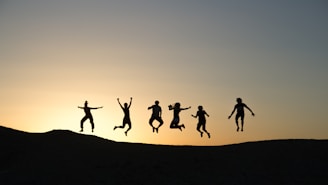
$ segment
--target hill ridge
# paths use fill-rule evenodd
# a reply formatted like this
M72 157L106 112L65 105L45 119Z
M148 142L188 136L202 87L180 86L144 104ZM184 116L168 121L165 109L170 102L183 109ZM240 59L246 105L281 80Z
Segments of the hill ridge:
M80 185L99 184L138 184L151 185L156 184L160 185L177 184L243 184L247 185L274 184L328 184L327 176L328 172L328 140L319 140L295 139L248 142L221 146L184 146L162 145L117 142L93 136L66 131L57 130L44 133L29 133L0 126L0 184L10 185L27 184L48 184L52 185L61 184L76 184Z
M14 134L25 135L25 136L32 135L46 135L61 136L65 137L65 136L84 137L96 138L100 140L104 140L112 143L129 144L154 145L152 146L174 146L189 147L187 146L194 147L221 147L233 145L239 145L256 143L277 142L296 142L309 141L307 142L314 141L328 141L328 139L301 139L297 138L281 139L257 140L259 141L247 141L238 143L234 143L221 145L212 145L208 146L208 145L203 146L195 145L179 145L157 144L146 143L128 142L120 142L101 137L94 135L75 132L67 129L54 129L49 131L37 133L32 132L28 132L14 129L8 127L0 126L0 137L4 135Z

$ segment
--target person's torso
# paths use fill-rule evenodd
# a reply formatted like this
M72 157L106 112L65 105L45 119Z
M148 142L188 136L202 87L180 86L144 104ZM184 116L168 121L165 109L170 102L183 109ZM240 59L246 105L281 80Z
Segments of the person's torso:
M199 120L205 120L206 119L205 116L206 112L204 111L198 111L197 114L199 118Z
M243 103L238 104L236 106L237 112L242 113L244 112L244 108L245 104Z
M174 111L174 117L179 117L179 112L182 110L179 108L175 108Z
M159 116L161 111L161 107L156 105L155 104L152 108L153 112L152 113L153 116Z
M88 107L84 107L84 111L86 115L90 116L91 114L90 108Z
M129 117L129 108L123 108L123 110L125 117Z

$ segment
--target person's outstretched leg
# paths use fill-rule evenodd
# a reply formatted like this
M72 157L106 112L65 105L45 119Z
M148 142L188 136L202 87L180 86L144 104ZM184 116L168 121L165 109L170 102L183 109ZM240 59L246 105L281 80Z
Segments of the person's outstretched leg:
M239 131L239 126L237 118L236 120L237 132Z
M125 127L125 123L123 122L121 126L115 126L114 129L115 131L118 127L119 128L123 129Z
M158 129L162 126L164 122L163 121L161 118L156 119L158 120L160 124L158 126L156 129L157 134L158 133Z
M152 128L153 132L155 132L155 127L153 125L154 118L152 116L149 121L149 124Z
M89 118L86 116L84 116L80 122L80 126L81 128L80 132L83 132L83 123Z
M199 133L200 131L201 138L203 136L203 132L200 130L201 126L201 124L199 122L197 125L197 128L196 128Z
M239 126L238 121L239 115L237 113L235 120L235 121L237 128L237 133L239 130Z
M117 128L123 129L125 126L124 125L122 126L114 126Z
M130 130L132 126L131 127L131 123L128 123L128 127L129 126L127 130L125 132L126 137L129 130Z
M182 127L184 127L184 125L179 125L175 123L171 123L170 128L172 129L176 129L177 128L181 131L182 131Z
M204 123L203 126L203 128L202 128L205 133L207 133L208 137L209 138L210 138L210 134L206 129L206 123Z
M241 117L241 131L243 131L244 123L244 114L242 114Z
M177 125L180 130L181 132L183 127L185 130L185 125L183 124L179 125Z
M90 117L90 121L92 130L93 133L94 130L94 122L92 117Z

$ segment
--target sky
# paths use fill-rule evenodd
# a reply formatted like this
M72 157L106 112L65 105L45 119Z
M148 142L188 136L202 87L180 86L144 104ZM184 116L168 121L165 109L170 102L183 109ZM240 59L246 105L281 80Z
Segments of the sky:
M78 109L87 99L90 107L103 106L103 109L92 110L96 130L92 133L89 121L85 121L83 134L94 135L111 140L122 142L174 145L223 145L253 141L277 139L328 139L327 107L328 103L328 21L328 2L323 0L272 0L219 0L168 0L164 1L150 0L56 0L0 0L0 103L0 125L28 132L40 133L58 129L80 132L80 121L84 115L83 109ZM236 132L235 118L227 119L236 103L237 96L255 112L254 118L246 109L244 132ZM152 112L146 108L154 104L155 99L159 101L162 108L164 124L159 130L159 134L153 133L148 121ZM132 127L127 136L123 135L125 130L113 130L114 126L122 124L124 114L117 102L118 97L122 103L129 102L131 96L133 98L130 110ZM198 120L190 116L195 114L200 104L209 115L206 125L207 129L211 134L211 138L203 137L195 130ZM180 121L187 127L182 131L168 128L173 117L173 112L168 110L168 105L180 102L182 107L192 107L188 110L180 111Z

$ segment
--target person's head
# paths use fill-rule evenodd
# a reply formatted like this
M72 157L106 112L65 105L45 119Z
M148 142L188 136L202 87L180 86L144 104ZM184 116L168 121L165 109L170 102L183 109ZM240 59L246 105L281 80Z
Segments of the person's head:
M242 99L240 98L238 98L236 99L237 103L242 103Z
M88 103L88 101L85 101L84 106L87 107Z
M175 103L175 107L174 105L175 108L180 108L180 103L179 102Z
M201 110L199 111L203 110L203 106L199 105L201 106L198 106L198 110Z
M155 104L158 105L159 103L158 99L157 101L156 99Z
M127 108L128 106L128 104L126 103L124 103L124 107Z

